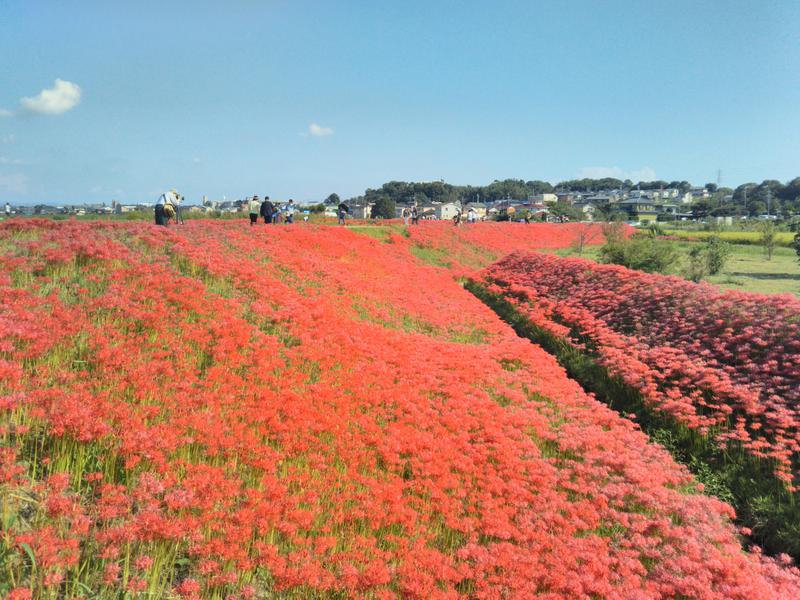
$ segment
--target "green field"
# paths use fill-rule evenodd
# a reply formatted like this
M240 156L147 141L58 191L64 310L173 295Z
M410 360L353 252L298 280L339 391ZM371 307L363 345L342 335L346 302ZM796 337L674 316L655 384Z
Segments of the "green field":
M731 253L721 274L708 277L707 281L725 288L769 294L788 293L800 296L800 263L794 249L783 247L775 247L772 260L768 260L762 248L754 245L731 244ZM681 251L684 261L673 269L673 274L680 275L686 264L686 257L693 242L677 242L676 244ZM599 257L599 245L585 248L583 256L595 260ZM562 250L557 253L563 255L576 256L573 250ZM749 232L736 232L740 234Z
M706 231L692 231L673 229L665 229L666 234L682 240L703 240L713 236L718 236L722 239L733 244L748 245L758 245L760 239L761 233L757 231L724 231L720 232ZM778 245L788 247L792 242L794 238L794 232L776 232L776 242Z

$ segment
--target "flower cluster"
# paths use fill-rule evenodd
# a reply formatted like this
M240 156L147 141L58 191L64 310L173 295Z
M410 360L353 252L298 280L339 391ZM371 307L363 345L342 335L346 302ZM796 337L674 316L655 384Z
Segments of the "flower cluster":
M417 248L430 249L441 254L441 261L453 267L477 268L486 266L499 258L515 251L526 250L552 250L566 248L581 243L588 245L603 243L604 238L602 228L600 224L570 223L557 225L545 223L483 222L456 227L448 221L424 221L417 226L409 227L408 232L411 241Z
M176 231L142 224L27 221L0 227L0 424L0 501L4 527L0 535L0 591L12 598L107 597L255 598L271 594L430 598L474 597L613 598L796 598L800 592L800 573L795 567L742 551L729 506L700 493L692 477L632 424L584 393L544 351L518 336L444 270L420 263L403 243L387 243L337 227L291 226L253 229L234 222L191 222Z
M642 273L611 265L600 265L581 259L565 259L540 254L514 253L487 269L483 274L510 295L530 320L556 334L587 346L610 371L641 391L647 402L702 433L712 435L723 445L733 440L754 456L776 462L776 474L793 488L800 463L800 301L790 296L770 296L722 290L708 284L694 284L678 278Z

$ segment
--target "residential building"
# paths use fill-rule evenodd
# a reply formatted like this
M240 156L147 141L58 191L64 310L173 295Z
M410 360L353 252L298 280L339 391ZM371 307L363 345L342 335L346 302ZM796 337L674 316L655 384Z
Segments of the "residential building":
M435 209L436 218L443 220L452 219L461 209L460 203L452 202L434 205Z
M628 214L630 221L649 222L656 221L659 211L654 201L648 198L642 197L638 197L625 200L618 203L619 207Z
M528 196L528 201L532 204L553 204L559 201L557 194L553 193L543 193L541 194L533 194Z

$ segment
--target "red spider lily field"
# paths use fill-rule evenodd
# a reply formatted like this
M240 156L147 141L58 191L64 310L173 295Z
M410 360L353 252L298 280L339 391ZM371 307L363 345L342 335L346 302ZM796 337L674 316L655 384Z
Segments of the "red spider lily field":
M585 341L614 373L640 390L650 402L688 426L712 436L722 444L735 439L754 457L774 460L777 475L792 491L797 489L800 462L800 302L793 296L769 296L719 290L709 284L697 285L684 280L636 272L613 265L596 265L588 261L530 253L511 255L487 269L487 277L503 284L508 291L522 296L526 314L557 335L574 333L577 341Z
M447 223L357 228L304 224L250 227L239 221L194 221L174 229L136 223L17 220L0 224L0 519L0 594L11 599L90 598L601 598L794 599L800 597L800 573L786 553L760 551L730 503L708 493L698 478L632 420L571 378L556 357L519 333L464 285L468 277L511 302L518 314L594 357L609 373L640 392L646 403L719 448L734 444L795 498L798 469L798 302L739 293L533 252L572 245L581 225L485 223L459 228Z

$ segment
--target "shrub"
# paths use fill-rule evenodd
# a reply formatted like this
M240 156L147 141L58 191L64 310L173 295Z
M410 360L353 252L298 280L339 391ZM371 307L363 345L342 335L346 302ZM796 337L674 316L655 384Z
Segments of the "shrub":
M600 250L600 258L602 262L621 265L628 268L653 273L665 273L675 264L678 258L678 253L672 242L652 237L636 237L629 240L611 238Z
M718 236L711 236L705 246L706 257L709 273L713 275L721 272L724 267L731 250L730 244L724 241Z
M695 246L690 249L688 257L689 261L685 274L685 277L691 281L696 282L700 281L709 274L707 255L703 247Z

